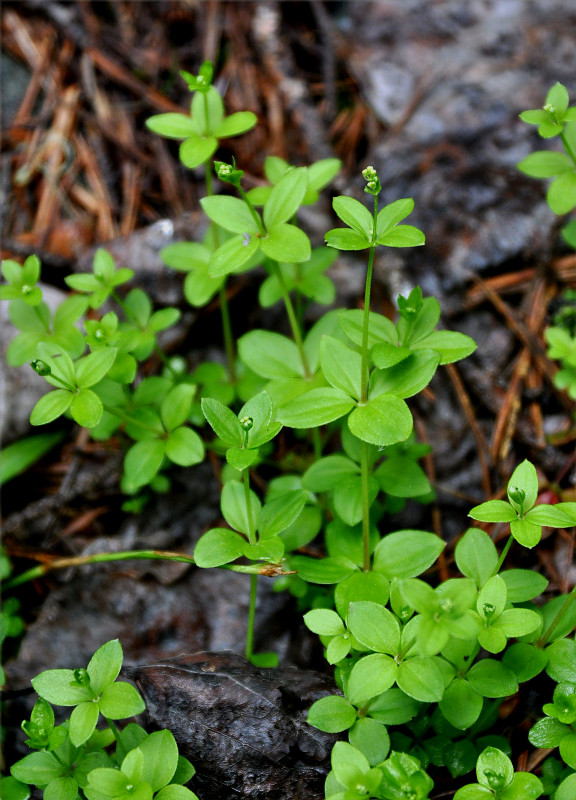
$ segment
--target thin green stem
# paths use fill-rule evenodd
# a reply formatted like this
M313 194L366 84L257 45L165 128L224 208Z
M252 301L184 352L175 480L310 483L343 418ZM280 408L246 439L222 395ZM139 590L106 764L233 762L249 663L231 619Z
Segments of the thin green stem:
M321 436L320 431L318 427L314 427L312 430L312 434L314 450L315 461L318 461L322 455L323 445Z
M501 569L507 555L514 540L514 536L510 535L502 552L499 558L495 569L493 574L495 575L499 573L500 569Z
M58 376L51 372L49 377L61 384L66 390L76 394L79 388L68 383Z
M247 659L250 660L253 654L253 650L255 619L255 613L257 590L257 575L251 575L250 586L250 595L246 637L245 654ZM243 479L247 512L248 524L248 532L249 542L253 545L257 543L257 538L252 517L252 509L250 491L249 468L243 469Z
M311 375L304 347L302 336L291 298L286 286L279 264L276 262L272 262L272 268L279 283L283 299L286 309L294 340L297 346L306 378L310 378Z
M236 188L237 188L240 195L243 200L246 204L250 212L258 227L259 231L262 236L266 236L267 233L260 216L256 210L245 192L239 184Z
M113 721L107 717L106 718L103 714L105 720L109 727L112 731L115 738L117 742L121 742L121 738L120 733L117 727Z
M172 366L169 359L156 341L154 344L154 350L164 365L168 370L171 374L177 383L180 376L176 370Z
M574 163L576 165L576 155L565 135L564 132L560 136L564 147L567 153Z
M253 653L255 618L255 614L257 591L257 575L250 575L250 595L248 616L246 640L245 652L245 656L249 661L252 657Z
M230 315L228 300L226 292L226 281L224 280L219 290L219 296L221 315L223 338L227 361L229 376L232 383L235 383L237 378L235 368L235 348ZM205 166L205 180L207 196L213 196L213 182L211 166L208 161ZM210 226L213 238L214 249L217 249L220 245L220 239L218 227L213 221Z
M374 258L376 245L375 240L370 248L366 277L365 287L362 342L361 351L361 394L360 403L365 404L368 398L369 378L369 367L368 363L369 359L368 347L369 335L369 320L371 288ZM376 231L378 211L378 199L376 194L374 200L373 223L373 237L376 238Z
M47 563L32 568L9 580L3 581L2 586L2 593L6 592L26 583L43 577L53 571L66 568L93 564L129 560L165 560L184 563L194 564L194 558L186 554L167 551L143 550L139 551L128 551L112 553L103 553L55 559ZM239 573L255 575L262 574L270 575L293 574L290 572L284 572L280 569L271 570L269 565L258 564L244 565L226 564L220 568Z
M363 552L363 569L365 572L370 571L371 567L370 552L370 513L369 490L369 462L368 464L369 448L368 443L361 441L361 476L362 498L362 512Z
M538 646L543 647L548 641L551 635L552 635L564 616L568 611L570 607L576 600L576 585L567 596L562 606L546 630L538 641Z

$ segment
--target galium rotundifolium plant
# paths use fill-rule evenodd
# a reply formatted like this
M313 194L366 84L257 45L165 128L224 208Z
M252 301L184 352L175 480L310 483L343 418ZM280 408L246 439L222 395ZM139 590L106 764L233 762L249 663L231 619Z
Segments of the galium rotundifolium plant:
M41 673L32 680L32 685L39 697L32 710L30 719L22 722L22 728L27 737L25 744L34 751L11 766L11 776L1 780L4 800L27 800L33 786L40 789L45 800L78 800L198 800L197 795L184 785L193 777L195 770L191 763L178 753L178 746L171 732L163 729L149 734L140 726L132 722L120 729L116 722L139 714L146 708L143 699L131 684L118 680L123 660L122 647L117 639L103 645L95 652L86 669L52 669ZM53 706L72 708L69 718L56 726Z

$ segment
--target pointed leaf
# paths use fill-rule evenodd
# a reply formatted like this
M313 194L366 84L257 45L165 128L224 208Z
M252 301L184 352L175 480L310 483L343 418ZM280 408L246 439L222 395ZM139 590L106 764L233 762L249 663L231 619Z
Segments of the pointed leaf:
M366 405L360 405L351 412L348 422L349 428L358 438L369 443L382 447L406 440L412 431L413 422L411 413L405 401L391 394L382 394L370 400Z

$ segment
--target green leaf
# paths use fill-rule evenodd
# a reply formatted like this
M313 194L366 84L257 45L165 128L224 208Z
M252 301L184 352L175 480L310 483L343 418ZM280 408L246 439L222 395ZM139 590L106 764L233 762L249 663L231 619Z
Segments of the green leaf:
M553 181L548 190L547 195L547 200L548 204L554 213L560 215L568 213L576 206L576 171L573 170L569 172L565 172Z
M502 658L502 663L514 672L519 682L522 683L532 679L542 672L546 666L547 660L547 654L542 650L532 645L524 643L515 643L508 647Z
M349 732L349 738L350 744L366 756L371 766L379 764L385 759L390 750L390 738L385 726L370 718L365 717L357 720Z
M226 196L209 196L201 199L200 203L205 213L211 220L224 229L232 232L241 234L246 233L257 234L261 231L258 225L245 202L237 198Z
M14 764L11 768L11 773L14 778L22 782L39 786L44 786L60 777L66 769L64 765L57 761L55 757L51 754L46 752L35 752L25 757Z
M191 118L189 115L177 113L165 113L152 116L147 119L145 123L149 130L168 138L181 139L196 135L196 130Z
M270 501L265 504L260 513L258 520L258 530L261 538L265 539L274 536L288 528L299 516L306 502L308 496L306 491L302 490L295 490Z
M457 566L463 575L474 579L480 589L494 573L498 562L498 553L496 547L488 534L477 528L469 528L455 547L455 558Z
M484 659L471 667L467 674L467 679L474 690L480 695L484 697L491 698L506 697L515 694L518 690L518 683L515 674L510 669L500 662L490 659Z
M425 657L414 657L404 661L399 665L396 678L398 686L410 697L422 702L438 702L442 699L444 692L444 680L439 668L433 658Z
M302 478L302 486L312 492L322 492L332 490L337 484L346 480L355 475L360 474L360 468L355 462L342 455L332 455L320 459L311 465L304 474Z
M439 354L431 350L420 350L413 353L396 365L374 372L370 392L370 397L374 397L384 393L392 393L403 398L411 397L419 392L428 385L435 373L440 359Z
M259 249L261 240L254 236L246 236L242 235L233 236L214 252L209 262L208 273L210 277L215 278L221 277L233 272L237 271L246 264Z
M129 450L126 456L124 464L124 468L126 476L132 486L136 488L143 486L151 481L160 469L165 453L165 446L164 442L158 439L147 439L136 443Z
M313 163L308 169L309 189L313 189L317 191L328 185L340 170L342 166L342 162L338 159L334 158L326 158Z
M325 377L330 385L357 399L361 397L361 356L337 339L330 336L323 336L320 345L320 364Z
M572 774L565 778L558 787L554 796L554 800L572 800L576 795L576 774Z
M334 210L340 219L348 226L361 236L371 241L373 234L373 229L374 223L373 216L363 204L354 198L346 196L340 196L333 199L333 206Z
M546 649L546 653L548 660L546 671L551 678L557 682L565 682L576 683L576 642L572 639L560 639L552 644Z
M68 669L57 669L44 671L31 680L34 689L38 695L50 703L60 706L74 706L80 703L94 699L93 698L91 691L87 688L78 685L74 683L74 674L72 670Z
M172 783L160 790L155 796L155 800L199 800L198 796L188 788L182 785L176 783Z
M528 634L538 629L541 623L541 618L539 614L528 609L519 608L505 610L496 621L494 625L504 633L508 638L513 637L520 637Z
M240 357L245 364L258 374L268 379L283 378L290 376L303 377L303 367L296 344L285 336L270 331L254 330L242 336L238 343Z
M440 365L453 363L467 357L477 349L476 342L470 337L459 332L442 330L440 331L433 331L425 337L413 345L414 349L424 348L433 350L440 353Z
M395 681L397 665L392 657L377 653L363 657L355 664L350 673L346 689L347 696L351 703L361 708L372 698L392 687Z
M304 581L316 584L335 584L349 577L356 569L352 562L344 563L340 560L333 558L315 559L297 555L289 557L288 562L289 568L295 570Z
M129 781L127 777L119 769L105 768L98 768L92 770L88 775L88 789L96 791L105 797L114 798L119 798L126 794Z
M558 746L566 735L570 733L570 728L555 718L546 717L540 720L533 726L528 735L529 742L536 747L547 748L553 748Z
M127 718L142 713L145 708L145 704L142 698L134 687L126 682L120 681L111 684L105 688L99 702L101 713L106 717L114 720Z
M515 540L522 545L528 548L532 548L540 541L542 534L542 529L540 525L536 525L525 520L518 520L510 522L510 530Z
M389 230L379 237L377 243L389 247L407 247L420 246L425 244L425 237L423 232L414 226L408 225L398 225Z
M261 446L272 439L278 433L282 426L273 420L274 412L272 401L267 391L261 391L250 399L241 409L238 416L241 419L248 417L253 420L253 427L248 431L247 446L250 448L256 448Z
M532 570L516 569L511 570L506 570L500 573L506 584L508 601L514 603L519 603L534 599L542 594L548 586L548 582L544 576Z
M407 457L399 456L391 456L379 466L375 473L380 485L385 492L395 497L418 497L431 492L431 486L422 468L413 460Z
M411 198L404 198L387 205L379 211L377 219L377 238L379 239L388 231L404 219L413 211L415 201Z
M446 690L443 697L439 703L440 710L445 718L458 730L466 730L474 724L480 715L483 705L483 699L472 688L466 679L456 677Z
M179 158L183 165L190 169L194 169L199 166L206 163L212 156L218 147L218 140L212 136L201 136L196 134L192 134L181 143L179 150Z
M363 495L362 482L360 476L354 476L346 481L338 484L334 489L333 496L334 509L339 518L349 526L355 525L361 521L363 516ZM368 505L370 507L378 495L379 489L378 483L373 476L368 476Z
M330 733L336 733L346 730L352 726L356 719L356 711L353 707L344 697L336 696L329 696L320 699L313 704L308 712L307 719L308 724L321 730Z
M368 346L371 348L379 342L385 342L396 346L398 337L396 329L392 321L388 318L374 312L369 312ZM342 311L338 313L338 321L339 325L349 339L357 346L361 346L363 338L363 324L364 312L360 310L356 310Z
M86 428L94 428L100 421L103 414L103 406L99 397L91 389L81 389L77 394L71 395L70 412L74 420L80 425Z
M311 428L326 424L340 418L349 412L354 407L354 401L345 393L335 388L317 388L290 401L277 410L277 418L283 425L294 428Z
M245 540L237 533L228 529L216 528L207 532L201 536L194 551L194 558L197 565L202 568L216 567L234 561L243 554Z
M431 533L414 530L402 530L388 535L381 540L374 553L374 569L390 579L395 577L400 579L416 577L426 571L436 560L446 545L439 537Z
M114 682L118 676L122 665L123 657L123 652L122 647L118 639L114 639L101 646L93 655L87 667L87 671L90 678L91 687L96 694L100 694L106 687Z
M315 609L306 613L303 618L306 625L311 631L319 635L332 636L336 636L345 633L345 628L343 622L336 612L330 609Z
M154 312L151 317L148 326L149 332L157 333L175 325L182 315L179 309L168 307Z
M505 501L501 500L491 500L474 507L468 514L471 518L479 521L492 522L510 522L517 519L517 515L511 505Z
M297 263L307 261L311 258L311 245L308 236L299 228L294 225L283 223L279 223L268 229L268 234L259 241L264 253L273 260L291 263Z
M60 777L53 781L44 789L43 800L74 800L78 795L78 784L75 777Z
M523 173L536 178L546 178L553 177L573 168L573 162L566 154L552 151L539 151L530 154L519 163L516 167Z
M143 780L151 786L154 792L167 785L175 773L178 761L178 747L172 733L168 730L161 730L148 735L139 746L144 756Z
M364 236L352 230L343 228L336 228L328 231L325 235L325 241L328 246L340 250L349 251L353 251L366 249L372 246L371 241Z
M368 601L356 601L349 604L347 622L349 630L360 643L378 653L384 653L396 656L400 643L400 628L396 617L387 609L377 603Z
M243 442L243 432L238 419L236 415L221 402L211 398L203 398L201 401L202 412L216 435L229 447L241 447Z
M541 504L529 510L525 516L525 519L530 522L542 526L561 528L571 527L576 523L573 517L554 505Z
M190 466L201 462L204 457L204 445L201 439L195 431L187 427L179 427L172 431L165 442L165 454L171 461L181 466Z
M189 414L192 400L196 388L193 384L181 383L172 388L163 400L161 406L161 416L163 424L168 431L172 431L185 423Z
M98 704L92 701L88 701L80 704L73 709L70 717L69 734L70 740L74 746L79 747L87 741L95 729L100 713Z
M254 464L259 459L259 451L234 447L227 449L225 455L226 461L235 469L241 472Z
M57 444L62 441L63 433L45 433L21 439L3 448L0 453L0 486L5 484L18 475L24 472L33 464L41 458Z
M219 139L234 137L250 130L257 124L257 117L252 111L243 111L234 113L224 118L220 124L214 130L214 135Z
M412 431L413 422L411 413L406 403L401 399L392 394L382 394L368 401L367 405L360 405L354 409L349 418L348 423L351 432L363 441L382 447L406 440Z
M60 389L49 392L38 400L31 413L30 418L31 425L37 425L46 424L56 419L64 413L69 407L72 402L73 394L66 390Z
M522 513L527 512L534 504L537 498L538 492L538 479L535 467L531 462L525 460L516 467L508 483L507 491L509 500L512 506ZM514 490L519 490L524 493L525 497L521 509L519 503L513 498Z
M272 190L264 207L263 216L265 226L268 231L292 218L301 204L308 185L307 168L295 168L285 173ZM289 261L298 259L280 258L279 260Z
M236 481L230 481L223 488L221 498L221 507L223 515L230 526L240 532L247 534L251 531L256 530L257 521L261 508L261 503L255 493L250 490L250 513L247 506L244 485Z
M390 590L390 584L384 576L372 571L370 572L356 572L346 580L338 584L335 590L335 600L336 608L341 617L347 618L350 602L365 601L375 602L383 605L388 601Z

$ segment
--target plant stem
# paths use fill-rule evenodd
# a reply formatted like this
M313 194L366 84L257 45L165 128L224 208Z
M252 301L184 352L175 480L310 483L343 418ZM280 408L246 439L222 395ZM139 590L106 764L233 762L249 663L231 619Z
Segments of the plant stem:
M106 717L104 717L105 720L109 727L112 731L115 738L117 742L121 741L120 733L117 727L114 722L110 719Z
M255 617L255 613L257 590L257 575L250 575L250 595L247 627L245 653L245 657L249 660L252 658L253 652Z
M369 381L369 355L368 350L370 302L372 276L375 250L376 246L375 241L370 248L365 285L363 324L361 355L361 393L360 404L366 404L368 399ZM368 483L369 473L368 456L369 452L367 443L362 440L361 453L362 516L363 546L363 571L369 571L371 567L370 560L370 516L369 487ZM378 209L377 194L374 198L373 227L373 237L375 240Z
M310 378L311 376L304 348L302 336L291 298L286 286L279 264L276 262L272 262L272 266L275 275L279 283L291 328L294 340L297 346L306 378Z
M378 199L376 194L374 200L373 223L373 243L370 248L365 285L363 328L361 354L361 394L360 403L365 404L368 398L368 352L369 330L369 322L371 287L374 257L376 245L375 241L376 233L378 210Z
M245 652L246 659L250 660L253 654L254 629L255 619L255 613L257 590L257 575L251 575L250 584L250 592L246 639ZM243 480L247 512L248 524L248 535L250 544L257 544L257 539L252 519L252 510L250 492L249 468L243 469Z
M235 383L237 378L235 370L235 349L230 317L229 306L226 291L226 279L219 288L219 296L221 315L223 338L227 361L229 376L232 383ZM206 191L208 196L213 196L213 181L211 169L211 165L207 162L205 165L205 177ZM221 245L217 223L211 222L210 227L212 232L214 248L216 249Z
M77 386L73 386L62 379L53 373L50 373L50 377L54 380L61 384L66 390L76 394L78 390Z
M194 564L194 558L186 554L167 551L147 550L137 550L112 553L103 553L63 558L58 558L32 568L9 580L2 582L2 593L10 590L30 581L41 578L53 571L70 567L101 563L129 560L165 560L184 563ZM257 575L262 574L271 575L292 574L292 572L285 573L281 570L270 571L270 565L253 564L251 565L222 565L222 569L245 574Z
M243 200L246 204L250 212L258 227L259 231L262 236L266 236L267 234L260 216L254 207L247 195L240 185L238 185L237 188L240 195Z
M498 560L494 573L494 575L498 574L502 566L507 555L514 540L514 536L510 535L502 552Z
M573 150L564 133L563 132L560 136L564 147L567 153L574 163L576 165L576 155Z
M369 476L368 453L369 455L368 443L361 441L361 475L362 497L362 512L363 552L363 569L365 572L370 571L371 567L370 554L370 513L369 490L368 480Z
M576 599L576 585L567 596L562 606L546 630L538 641L538 646L542 647L546 644L565 614Z

